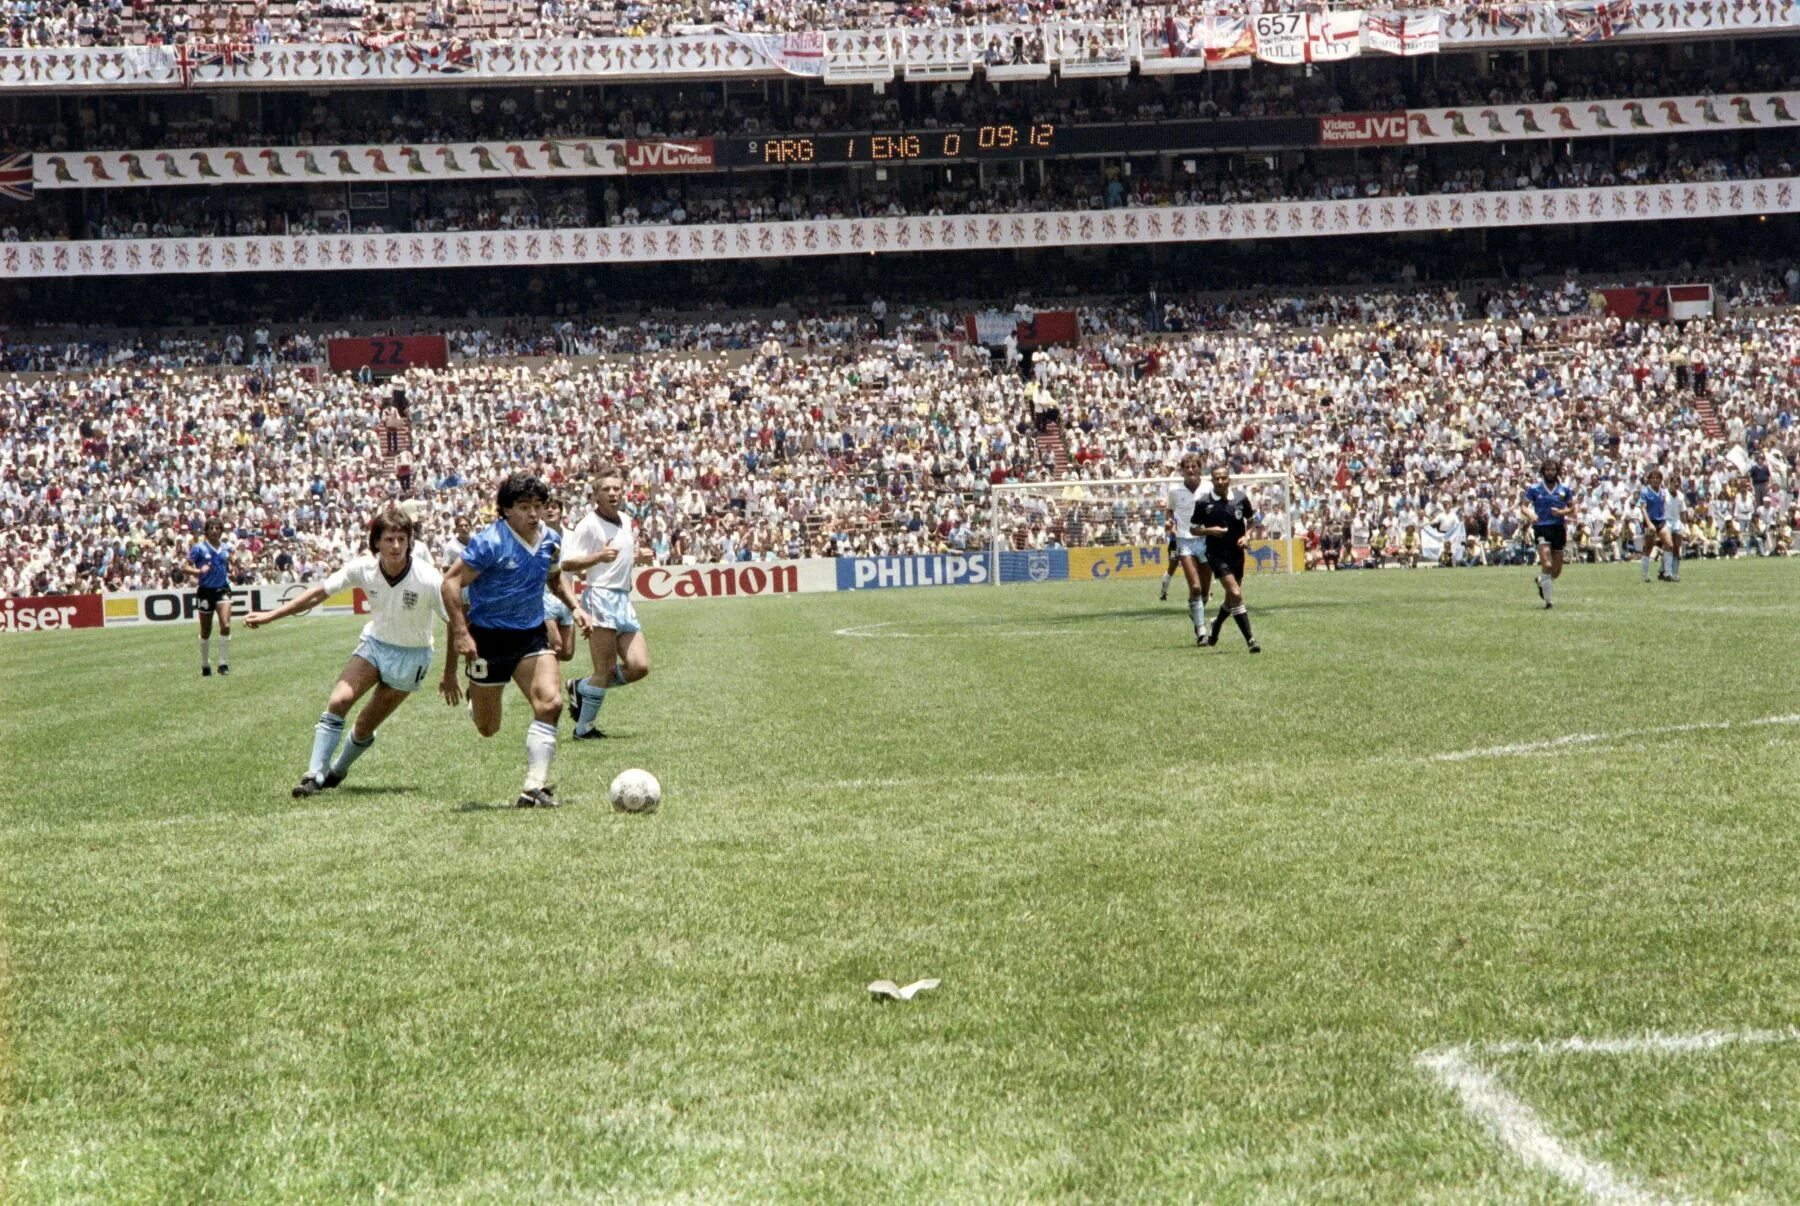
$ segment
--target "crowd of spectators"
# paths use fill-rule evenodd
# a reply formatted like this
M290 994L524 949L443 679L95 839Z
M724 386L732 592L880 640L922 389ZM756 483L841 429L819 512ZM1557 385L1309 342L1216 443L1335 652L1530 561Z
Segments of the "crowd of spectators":
M105 369L180 369L319 365L333 338L445 334L450 355L462 359L585 357L755 351L842 352L877 340L903 338L923 350L964 338L963 314L979 310L1012 308L1014 301L914 302L873 297L854 307L843 304L759 311L714 307L696 311L598 312L553 319L519 317L444 321L420 318L355 328L291 326L263 322L251 328L179 332L162 326L139 331L24 328L0 329L0 372L76 373ZM1385 327L1400 324L1456 325L1479 320L1560 321L1601 311L1603 289L1710 280L1728 312L1800 303L1800 266L1774 272L1755 265L1718 271L1681 270L1628 277L1470 282L1460 286L1185 292L1163 291L1136 297L1077 297L1044 306L1076 310L1086 337L1134 340L1192 332L1315 331L1332 327Z
M218 511L237 533L242 574L265 581L313 577L359 546L367 511L385 498L419 497L435 540L459 518L480 519L499 475L529 466L578 504L597 465L626 462L648 555L666 563L986 548L991 484L1071 474L1093 479L1165 476L1186 449L1239 470L1292 473L1297 533L1378 559L1427 528L1476 534L1476 552L1517 543L1519 495L1543 455L1560 455L1581 497L1579 548L1632 527L1631 494L1652 463L1691 495L1695 523L1716 525L1719 553L1791 551L1800 439L1800 310L1786 307L1670 326L1591 317L1548 322L1530 314L1458 326L1425 318L1374 326L1287 326L1247 311L1236 325L1151 337L1114 328L1097 312L1081 347L1040 352L1026 374L963 345L914 337L946 317L929 311L894 313L888 336L821 346L772 338L736 357L686 351L526 364L481 359L403 377L404 409L394 407L393 385L275 370L218 374L124 366L87 374L15 378L0 386L0 518L11 538L0 552L0 591L16 594L169 586L202 515ZM1154 538L1153 511L1079 527L1051 500L1023 515L1006 537L1016 546ZM1061 445L1039 436L1052 409L1060 420ZM410 440L386 438L402 419Z
M1228 16L1324 9L1322 0L1187 0L1155 5L1128 0L762 0L518 0L417 0L416 4L376 0L223 0L155 4L134 0L5 0L1 30L8 45L20 47L155 45L226 39L258 44L351 42L379 46L406 39L512 40L558 38L676 36L720 30L755 32L928 28L1041 23L1139 23L1154 34L1172 20L1185 24L1212 14ZM1518 0L1338 0L1332 8L1427 9L1492 18L1521 6Z

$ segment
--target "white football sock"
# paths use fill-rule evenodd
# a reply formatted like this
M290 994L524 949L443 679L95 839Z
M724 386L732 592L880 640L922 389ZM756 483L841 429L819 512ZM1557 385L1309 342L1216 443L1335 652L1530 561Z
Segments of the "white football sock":
M210 669L211 664L210 659L210 638L201 637L200 642L201 664L203 670Z
M535 720L528 727L526 735L527 769L524 785L525 790L535 790L543 788L546 784L556 748L557 736L556 726Z

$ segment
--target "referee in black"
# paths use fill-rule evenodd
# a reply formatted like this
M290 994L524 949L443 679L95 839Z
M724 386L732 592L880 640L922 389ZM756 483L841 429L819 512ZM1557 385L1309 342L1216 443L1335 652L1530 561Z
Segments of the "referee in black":
M1231 489L1229 469L1221 464L1211 471L1212 491L1198 499L1193 517L1193 534L1206 537L1207 562L1213 577L1224 589L1224 599L1207 635L1196 640L1203 646L1216 646L1227 615L1234 620L1245 639L1250 653L1260 653L1260 648L1253 635L1243 598L1241 582L1245 567L1245 549L1249 525L1255 515L1246 494Z

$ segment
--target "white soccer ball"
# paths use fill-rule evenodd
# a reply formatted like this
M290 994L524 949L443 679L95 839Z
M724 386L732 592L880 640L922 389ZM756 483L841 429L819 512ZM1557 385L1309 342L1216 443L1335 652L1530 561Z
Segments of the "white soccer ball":
M619 773L610 785L609 794L613 806L617 811L633 813L648 813L656 811L660 803L662 792L659 780L650 772L640 769L628 769Z

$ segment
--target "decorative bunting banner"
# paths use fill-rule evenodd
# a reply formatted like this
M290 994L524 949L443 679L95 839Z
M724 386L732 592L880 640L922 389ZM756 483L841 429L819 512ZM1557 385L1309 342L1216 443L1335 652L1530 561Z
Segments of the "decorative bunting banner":
M538 231L154 239L0 244L0 276L16 278L181 273L265 272L612 264L1071 246L1299 238L1477 228L1698 219L1800 211L1800 179L1779 179L1376 198L1356 201L1298 202L997 215L885 218L679 226L637 226Z
M394 144L380 146L240 147L39 155L33 172L38 189L270 184L403 183L412 180L494 180L564 176L622 175L628 172L626 139L572 139L548 141Z

